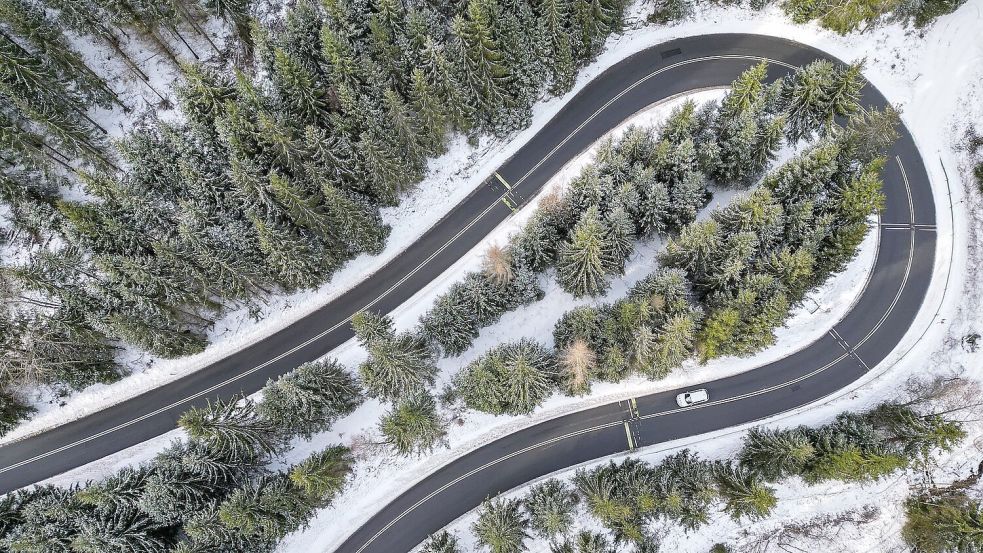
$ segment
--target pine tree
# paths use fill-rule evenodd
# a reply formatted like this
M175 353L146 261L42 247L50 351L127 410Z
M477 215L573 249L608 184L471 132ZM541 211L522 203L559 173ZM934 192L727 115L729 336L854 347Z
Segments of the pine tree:
M886 441L892 449L908 457L920 456L926 459L935 449L949 450L966 436L960 424L934 414L923 415L906 406L886 401L864 415L874 425L887 434Z
M369 395L390 400L395 400L423 391L433 384L437 372L432 352L424 339L416 335L406 333L392 336L390 328L388 337L376 339L365 344L369 352L369 359L358 368L363 383Z
M461 553L457 537L451 534L445 530L429 537L423 548L422 553Z
M18 400L17 398L6 390L0 389L0 436L5 434L15 427L21 421L27 418L30 414L34 412L34 409Z
M581 63L591 61L597 56L609 31L609 26L614 23L613 16L600 0L574 0L571 7L572 33L574 40L573 47L575 56Z
M456 47L460 56L458 68L460 75L460 85L465 92L474 111L488 127L493 126L499 111L507 107L505 88L509 85L511 78L508 68L503 65L501 48L494 36L494 17L497 7L493 0L469 0L464 15L455 16L452 25L452 31L457 40Z
M354 464L354 459L349 448L342 446L331 446L310 456L299 464L292 467L289 471L288 475L292 484L308 496L312 502L322 506L329 504L345 485Z
M559 377L556 361L548 350L532 340L523 339L517 342L503 344L491 350L471 363L455 376L454 382L457 392L468 407L493 414L527 414L536 407L555 389Z
M744 438L744 444L738 456L741 465L762 475L767 481L774 482L801 473L815 455L815 450L809 440L804 428L795 428L786 430L770 429L757 427L751 429Z
M615 274L623 274L625 265L634 249L635 233L635 224L626 208L617 204L606 216L607 233L606 240L610 248L610 264Z
M319 84L315 82L313 77L296 58L281 48L275 48L273 54L272 73L271 78L285 108L306 125L319 125L328 118L328 100L324 91Z
M335 360L306 363L275 380L269 380L263 390L263 400L257 405L257 413L285 435L298 435L308 439L315 433L327 430L336 420L353 412L362 402L362 391L352 376Z
M495 499L485 501L479 511L478 520L472 525L472 530L481 544L487 546L492 553L519 553L524 550L524 542L529 537L527 531L529 521L521 512L521 502L516 499Z
M263 477L254 484L237 490L220 504L217 514L218 518L224 526L248 541L264 548L272 548L285 536L307 522L315 505L304 493L294 487L289 479L284 474L277 474L273 476Z
M438 298L431 310L426 313L421 321L423 332L431 342L438 344L445 355L452 356L461 354L470 347L473 341L478 335L479 324L474 313L468 310L461 300L460 283L455 283L449 291Z
M717 462L714 468L715 475L719 488L719 493L725 504L724 508L736 522L746 516L752 520L766 517L774 508L777 503L774 489L764 484L756 472L747 469L729 462Z
M403 398L380 421L379 426L385 442L401 455L420 455L431 452L441 441L446 433L445 425L437 412L434 397L427 393L418 393Z
M528 514L529 527L541 537L548 540L552 540L558 535L566 535L569 531L579 498L565 483L554 478L532 487L524 500L526 510Z
M425 40L421 52L421 59L422 69L428 82L433 83L441 100L441 104L446 108L449 123L457 130L465 133L470 132L475 124L476 116L469 101L469 90L459 81L454 65L448 58L443 46L432 38L428 36Z
M551 76L550 83L550 92L558 96L564 94L572 88L576 75L576 64L574 60L573 46L568 30L570 9L568 0L546 0L538 5L540 31L544 37L547 45L547 52L546 59L552 60L549 66Z
M906 543L916 551L928 553L945 553L957 551L977 551L983 548L983 509L978 501L968 496L964 491L951 488L943 488L930 490L910 497L905 501L905 521L901 534Z
M329 224L335 228L336 239L346 257L352 257L364 252L374 255L381 253L390 230L389 226L384 224L377 210L364 199L338 189L326 181L322 181L320 190L324 198L324 209L327 215Z
M152 521L133 509L122 509L107 512L95 517L83 519L79 527L79 534L72 539L71 548L79 553L102 553L108 551L124 551L136 553L162 553L168 550L165 538L153 534L155 527Z
M664 459L658 468L659 480L666 479L672 483L680 501L668 513L687 529L694 529L708 522L710 505L717 499L717 488L713 476L713 466L688 450L684 450Z
M232 456L246 458L262 453L271 453L277 450L280 446L277 430L273 423L262 418L257 411L255 404L250 400L237 397L233 397L227 400L218 399L202 407L194 407L183 414L177 423L194 439L203 440L215 448Z
M319 282L337 265L337 261L318 248L315 243L285 226L275 223L271 224L254 216L252 222L258 236L260 248L266 256L266 266L280 284L287 290L294 290L314 286Z
M150 472L143 467L133 468L128 467L100 482L88 485L77 492L76 497L81 502L107 512L120 511L136 508Z
M558 263L557 277L564 290L576 297L595 296L604 292L607 288L606 275L614 271L614 261L613 248L608 238L608 232L600 217L598 208L592 207L586 210L574 228L570 240L561 246Z
M586 530L582 530L576 534L574 538L567 539L562 542L554 542L550 544L550 553L617 553L603 533L593 532Z
M422 134L421 138L432 154L440 154L446 149L445 138L450 122L449 109L442 102L437 84L428 80L423 70L416 68L411 73L412 82L410 92L410 96L413 108L417 114Z

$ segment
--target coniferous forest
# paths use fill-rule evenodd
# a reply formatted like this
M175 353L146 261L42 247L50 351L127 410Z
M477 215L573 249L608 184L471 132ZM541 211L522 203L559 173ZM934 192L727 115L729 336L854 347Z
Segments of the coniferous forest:
M206 330L224 308L243 305L267 294L316 286L354 255L381 251L388 233L379 216L379 207L392 205L424 175L427 157L443 152L449 133L502 135L526 126L537 98L570 90L578 68L592 60L623 22L623 0L430 2L300 0L271 27L248 19L246 2L99 2L3 0L0 6L0 122L3 157L0 194L9 224L1 238L20 253L0 265L3 299L0 339L0 432L27 412L12 392L18 387L46 384L75 389L118 378L126 369L115 362L118 348L127 346L166 358L194 354L206 347ZM179 116L161 120L151 117L116 142L87 114L90 108L130 109L66 38L67 33L109 49L138 75L141 65L120 46L122 40L140 40L180 69L181 79L174 92ZM252 61L235 67L195 63L174 46L174 38L196 33L207 14L225 19L238 37L234 50L250 52Z

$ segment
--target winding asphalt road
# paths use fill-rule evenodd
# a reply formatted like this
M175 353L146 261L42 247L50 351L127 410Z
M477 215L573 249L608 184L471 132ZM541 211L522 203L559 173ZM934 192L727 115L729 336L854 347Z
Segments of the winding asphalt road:
M181 413L212 398L257 391L268 379L323 355L353 336L348 317L365 308L387 312L401 304L449 267L512 212L503 202L509 182L511 200L519 204L536 193L564 164L626 118L654 102L700 88L726 86L744 70L763 59L768 60L770 80L827 54L798 43L764 36L720 34L676 40L643 51L615 65L588 84L544 128L441 221L390 263L326 306L281 331L195 373L84 418L0 447L0 493L10 491L100 458L173 429ZM423 539L490 496L556 470L615 453L760 419L822 398L859 378L897 346L918 312L932 276L935 245L935 209L928 176L910 134L904 128L884 174L887 199L879 228L879 254L869 282L854 308L829 334L786 358L739 375L706 383L713 401L695 408L677 409L673 390L566 415L509 435L444 466L394 500L348 538L338 551L392 553L410 550ZM864 89L864 104L883 107L887 100L870 85Z
M821 338L783 359L741 374L689 387L708 388L712 402L688 408L679 408L673 399L680 390L657 393L569 414L510 434L443 466L391 502L348 537L335 553L393 553L409 551L431 534L490 497L547 474L588 461L642 447L759 420L823 398L852 383L884 359L899 344L919 310L932 278L936 242L934 201L927 173L909 131L901 128L901 137L892 150L884 174L886 204L880 215L878 256L866 287L848 314ZM551 169L560 165L584 145L646 105L685 91L728 84L744 69L763 58L770 61L769 78L776 78L817 58L834 59L815 49L780 39L751 35L710 35L669 42L644 51L616 65L592 81L507 167L518 159L532 169L520 187L531 192L550 176L535 167L544 154ZM868 84L862 100L866 106L884 107L887 103L881 93ZM551 146L570 133L577 145L549 156ZM507 172L513 179L525 173Z

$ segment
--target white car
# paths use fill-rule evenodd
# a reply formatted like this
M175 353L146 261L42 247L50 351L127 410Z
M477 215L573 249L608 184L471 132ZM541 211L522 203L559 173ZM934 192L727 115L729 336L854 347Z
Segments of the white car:
M705 388L683 393L676 395L676 402L681 407L685 407L705 402L709 399L708 393Z

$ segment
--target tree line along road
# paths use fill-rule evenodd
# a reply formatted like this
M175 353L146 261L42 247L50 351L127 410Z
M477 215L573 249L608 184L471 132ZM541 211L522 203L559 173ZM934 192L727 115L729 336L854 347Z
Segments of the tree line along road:
M69 470L172 430L180 414L213 398L258 391L266 381L331 351L353 335L348 318L362 309L390 312L442 273L513 212L502 200L507 192L503 180L512 187L510 198L520 205L534 194L567 162L623 120L654 102L704 88L725 86L761 59L769 62L769 79L778 78L818 58L833 58L813 48L782 39L755 35L720 34L681 39L655 46L623 60L592 80L538 133L478 188L401 254L334 301L280 331L190 375L83 418L0 447L0 492L7 492ZM338 552L408 552L428 535L495 494L542 475L606 455L760 419L820 399L855 380L887 356L900 341L917 314L931 280L935 248L935 206L927 173L909 132L903 128L884 172L886 200L878 228L879 252L866 289L848 315L826 336L784 359L732 377L706 383L712 401L695 408L679 409L672 400L676 391L654 394L557 418L504 437L443 466L404 493L350 535ZM881 93L869 85L864 88L863 105L882 107L888 104Z

